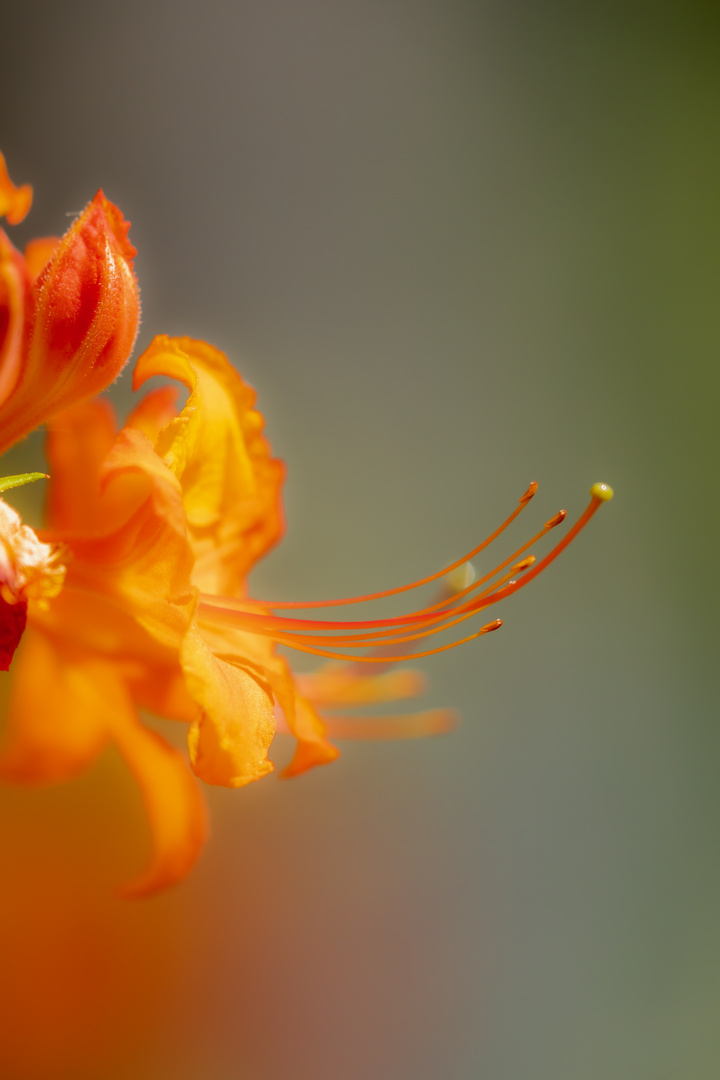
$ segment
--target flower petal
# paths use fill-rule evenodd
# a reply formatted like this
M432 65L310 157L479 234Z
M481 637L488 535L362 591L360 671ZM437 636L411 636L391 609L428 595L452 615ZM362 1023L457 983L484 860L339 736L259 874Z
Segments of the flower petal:
M156 733L146 728L137 721L130 697L124 700L125 715L113 723L112 737L138 784L151 830L152 856L149 865L139 877L117 890L126 897L139 897L148 895L183 880L195 863L208 834L206 807L200 790L182 756Z
M181 380L191 392L184 410L163 429L155 448L180 480L196 562L193 581L201 591L235 596L241 593L248 570L277 541L285 528L279 494L284 477L284 464L270 456L270 448L262 434L264 419L254 408L255 392L241 379L224 354L206 343L186 338L171 339L163 336L156 338L137 363L134 380L136 389L153 375L165 375Z
M157 442L160 432L178 413L177 404L178 388L173 386L165 386L156 388L147 393L135 407L127 418L125 425L143 432L153 445Z
M329 663L312 672L296 674L295 679L300 693L315 705L321 707L346 707L381 703L419 696L427 690L427 678L423 672L410 668L400 668L375 675L366 673L360 664L337 664Z
M282 778L291 778L319 765L330 763L340 755L339 749L329 742L326 736L326 728L322 720L312 705L297 694L290 712L284 708L285 716L291 731L297 740L295 752L292 760L281 773Z
M114 411L110 403L100 398L76 406L57 415L47 425L46 453L51 477L48 493L47 522L52 529L66 532L95 533L101 530L100 477L103 465L115 441L117 433Z
M129 356L139 324L139 296L131 262L136 251L126 238L129 227L118 210L100 192L61 240L59 247L31 287L28 337L23 350L22 366L15 385L3 405L0 450L5 449L50 416L105 389L116 378Z
M188 737L191 761L194 772L207 783L232 787L239 787L267 775L274 767L266 755L275 730L272 698L268 687L246 670L217 658L194 627L184 642L181 657L189 693L200 705L200 716L191 727Z
M7 726L0 755L0 775L3 779L27 783L42 783L67 779L83 771L97 756L109 740L105 719L114 702L115 679L109 666L67 647L63 648L43 633L31 627L26 633L15 660Z
M339 756L339 750L328 741L323 722L311 703L298 694L294 677L285 658L277 654L271 638L211 622L200 617L199 624L203 638L216 657L226 662L242 666L269 685L275 701L280 708L290 731L298 741L295 757L289 766L281 773L282 778L296 775L314 766L329 763Z
M329 733L335 738L357 740L396 740L429 737L448 733L457 729L460 723L459 714L453 710L440 708L427 710L410 714L402 714L386 716L357 717L343 716L324 716L324 722Z
M10 225L20 224L31 208L33 189L28 183L17 187L12 183L8 173L4 156L0 152L0 217L6 216Z
M142 896L179 881L188 873L196 860L207 833L205 807L200 791L181 755L159 736L140 725L118 665L72 647L30 628L20 651L11 693L9 720L0 765L1 778L33 784L70 778L85 769L111 740L116 744L140 788L151 829L153 854L148 870L123 890L125 895Z
M42 538L66 544L71 554L65 588L45 611L33 611L34 622L59 638L70 635L77 646L115 662L144 701L171 703L171 714L188 718L193 713L187 698L181 704L177 685L181 676L178 650L194 615L196 596L190 582L192 555L187 538L179 484L142 433L128 428L120 433L97 475L98 459L106 436L103 408L94 404L65 412L52 426L50 442L52 522L67 526L42 533ZM88 444L87 473L80 482L87 498L87 508L76 505L72 491L73 465L81 462L84 441ZM86 431L81 431L83 414L89 418Z

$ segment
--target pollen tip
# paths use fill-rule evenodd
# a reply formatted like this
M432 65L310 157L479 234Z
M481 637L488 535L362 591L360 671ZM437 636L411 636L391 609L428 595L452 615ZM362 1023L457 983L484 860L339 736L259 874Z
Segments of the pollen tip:
M526 491L520 499L519 501L522 506L529 501L536 494L538 487L538 483L534 480L528 487Z
M601 501L608 501L613 498L614 492L612 488L607 483L599 482L592 485L590 489L590 493L592 497Z
M556 515L545 523L545 529L550 529L555 527L563 522L567 516L567 510L560 510Z
M535 555L528 555L525 559L514 565L511 569L512 574L521 572L529 568L535 563L536 559Z

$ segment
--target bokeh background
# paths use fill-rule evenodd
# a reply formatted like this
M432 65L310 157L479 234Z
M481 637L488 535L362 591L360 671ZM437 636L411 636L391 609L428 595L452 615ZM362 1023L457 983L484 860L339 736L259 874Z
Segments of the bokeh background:
M720 342L720 33L714 5L694 2L610 4L441 0L137 0L30 4L4 10L0 141L15 181L35 184L35 209L12 239L59 232L101 185L132 221L145 312L139 348L158 331L203 336L226 350L257 390L274 449L287 460L287 538L254 575L256 593L287 599L321 598L388 587L428 573L468 549L503 518L532 478L542 485L518 538L563 506L577 514L593 481L611 481L617 496L558 565L505 606L502 632L427 661L431 705L452 704L465 716L457 734L421 742L345 744L340 762L290 783L268 779L241 791L208 791L214 836L189 882L142 904L116 900L111 885L134 874L148 850L139 796L112 753L81 781L43 791L0 791L0 1075L9 1080L437 1080L714 1080L720 1073L720 773L717 696L718 361ZM3 461L5 474L39 463L43 441L35 435ZM14 502L37 521L37 495L25 488ZM112 391L122 411L131 398L124 384Z

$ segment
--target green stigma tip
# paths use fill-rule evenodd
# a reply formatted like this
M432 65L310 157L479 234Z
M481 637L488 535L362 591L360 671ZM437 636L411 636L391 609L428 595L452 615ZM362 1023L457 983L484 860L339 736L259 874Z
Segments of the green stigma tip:
M613 498L614 493L612 487L605 483L597 482L590 489L591 496L602 501L608 501Z

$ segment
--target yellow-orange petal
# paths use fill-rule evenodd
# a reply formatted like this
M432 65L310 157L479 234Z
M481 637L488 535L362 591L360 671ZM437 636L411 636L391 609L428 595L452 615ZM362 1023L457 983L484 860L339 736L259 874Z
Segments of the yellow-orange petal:
M129 414L125 423L125 427L130 427L142 432L155 445L159 437L160 432L178 413L177 404L178 388L173 386L166 386L156 388L147 393Z
M74 649L61 640L30 628L21 646L14 673L5 743L0 758L0 778L32 784L67 779L85 769L110 740L116 744L140 788L151 831L152 858L145 872L122 890L126 896L143 896L181 880L194 865L208 831L203 798L184 759L161 738L140 724L122 676L122 665L82 649Z
M297 774L317 765L329 763L339 757L339 750L326 739L324 724L311 703L297 693L295 678L285 658L277 654L271 638L215 623L204 619L201 613L198 620L203 639L218 659L242 666L270 687L274 700L282 711L289 730L299 742L294 760L282 773L283 777Z
M33 188L28 184L24 184L19 187L13 184L9 176L4 155L0 152L0 217L5 216L9 224L13 225L18 224L25 218L30 209L32 202Z
M140 709L157 716L172 720L176 720L191 724L197 717L198 707L188 691L183 673L174 654L170 663L162 664L159 658L128 673L127 683L133 698Z
M104 442L103 409L94 405L69 411L60 418L62 431L52 425L50 464L53 469L50 486L55 521L67 527L44 531L40 538L63 543L71 553L65 590L40 618L46 631L67 636L92 653L98 653L124 667L127 679L144 688L142 699L175 702L178 696L169 684L180 674L179 648L193 617L196 599L190 580L192 561L178 481L139 431L125 428L117 437L97 476L82 478L89 505L84 528L80 526L83 507L76 507L66 489L72 485L75 465L79 465L84 437L81 423L84 413L89 416L87 472L93 473L93 450ZM146 690L153 676L158 681L155 694ZM92 430L93 415L98 422L97 430Z
M328 664L312 672L295 674L295 680L299 693L318 707L333 707L365 705L399 700L419 696L427 690L427 677L422 671L409 668L402 668L375 675L365 675L361 665L338 665Z
M309 702L297 695L290 712L284 709L289 728L298 741L293 758L280 775L284 778L291 778L319 765L330 763L338 757L341 751L326 739L327 730L321 718Z
M417 713L386 716L356 717L344 716L323 716L327 731L334 738L354 740L397 740L423 738L449 733L459 727L460 717L454 710L441 708L422 711Z
M207 815L203 796L186 763L180 754L158 735L140 724L134 714L134 708L128 696L122 701L122 713L115 709L112 725L112 738L139 786L151 833L152 853L149 864L142 874L117 891L128 898L146 896L183 880L195 864L208 834Z
M103 520L100 503L100 476L103 465L116 439L117 431L114 411L110 402L103 399L94 399L57 414L47 425L46 452L51 479L48 491L47 510L48 526L54 530L89 534L97 532L108 523Z
M267 685L244 669L217 658L205 642L197 629L192 628L182 646L181 660L189 693L199 705L199 716L190 729L188 741L193 772L207 783L231 787L239 787L265 776L274 768L267 755L275 730L272 698Z
M255 392L245 384L223 353L202 341L161 336L155 339L137 362L134 379L136 389L153 375L166 375L180 380L191 392L184 410L163 429L155 448L180 479L196 563L192 581L200 590L216 594L239 595L249 568L279 539L284 527L280 496L284 473L283 463L271 457L269 446L263 435L264 418L254 409Z
M132 267L135 250L127 239L128 226L119 211L100 192L62 239L56 251L32 286L21 368L16 382L0 411L0 452L53 415L102 391L116 378L129 357L137 331L139 316L139 295Z
M105 718L113 703L114 681L108 679L106 666L67 647L31 627L26 632L14 662L8 719L0 755L0 778L25 783L42 783L68 779L83 771L97 756L109 740Z
M328 740L325 725L312 704L298 693L290 667L284 657L274 655L268 672L275 699L282 712L290 732L298 740L293 758L280 774L281 778L289 778L300 774L314 767L330 763L339 756L340 751Z
M195 593L190 584L192 562L178 482L141 432L123 428L107 458L101 474L98 518L105 529L94 534L77 533L67 537L63 532L48 534L66 541L73 555L67 586L77 593L77 603L85 596L101 606L97 618L110 627L130 620L136 629L131 633L127 627L122 636L132 639L132 656L142 634L177 658L180 644L186 633L195 608ZM85 628L77 625L72 631L92 641ZM93 632L102 636L103 626L98 626Z

